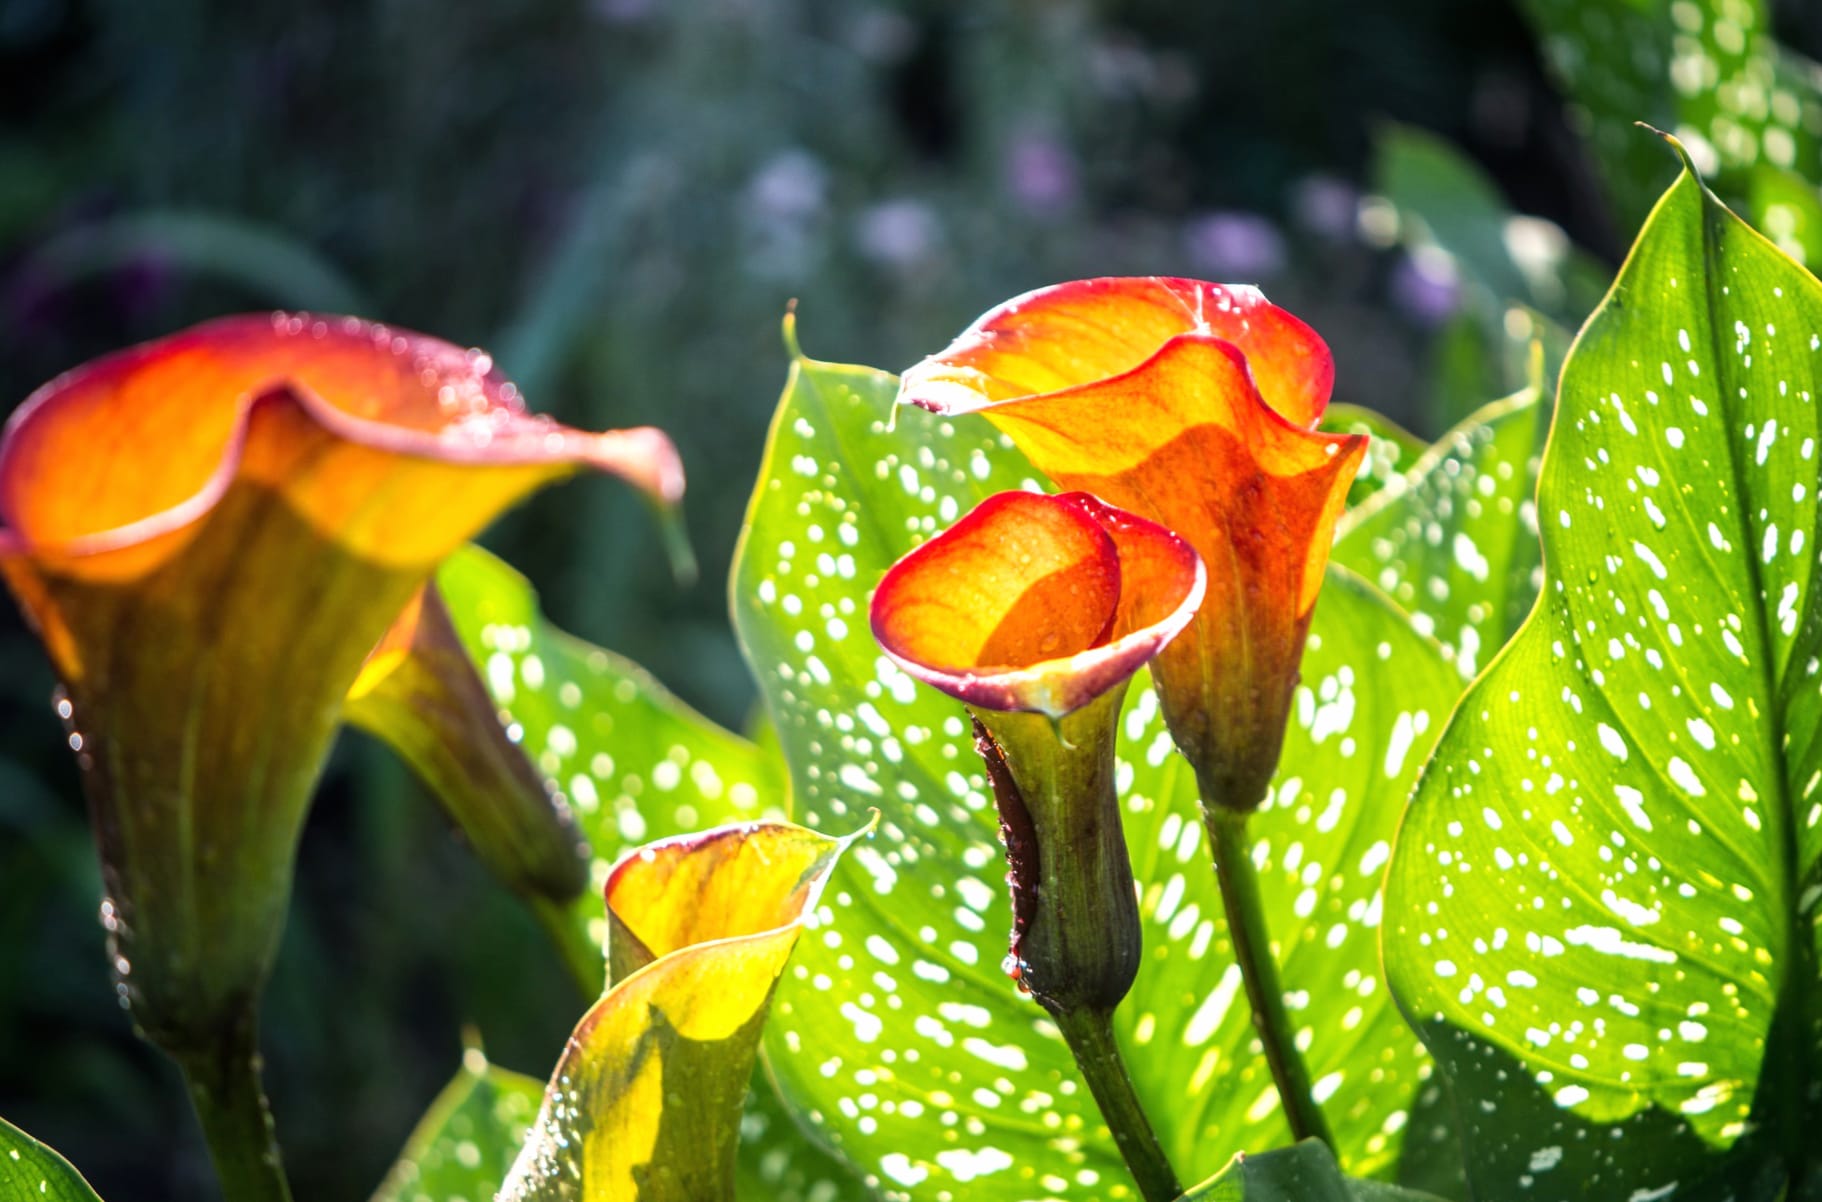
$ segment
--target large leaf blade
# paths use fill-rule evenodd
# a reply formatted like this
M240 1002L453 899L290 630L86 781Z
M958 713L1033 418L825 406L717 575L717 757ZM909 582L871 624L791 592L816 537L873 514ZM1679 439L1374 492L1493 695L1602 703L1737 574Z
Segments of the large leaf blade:
M1548 577L1539 609L1461 704L1411 807L1388 880L1387 964L1396 993L1462 1091L1471 1178L1483 1189L1524 1177L1538 1198L1580 1196L1591 1180L1619 1192L1753 1177L1766 1141L1816 1122L1815 889L1822 838L1813 792L1822 772L1816 657L1822 614L1814 589L1822 286L1724 208L1687 172L1659 203L1609 297L1584 330L1565 370L1538 498Z
M898 556L997 489L1038 486L1027 464L984 424L904 412L889 429L895 381L883 373L798 359L786 388L732 584L736 621L792 764L802 821L839 824L863 804L882 810L882 837L839 867L830 892L840 943L805 942L782 990L768 1045L787 1097L894 1196L948 1188L976 1199L1098 1198L1124 1176L1100 1121L1041 1011L996 972L1010 921L993 812L959 704L916 686L884 660L863 626L867 591ZM1360 1041L1375 1049L1371 1068L1327 1081L1353 1166L1389 1173L1399 1157L1408 1104L1423 1088L1424 1061L1379 980L1374 936L1376 881L1404 795L1460 686L1435 645L1414 632L1398 609L1345 573L1337 573L1320 605L1275 804L1260 817L1264 885L1292 990L1326 1080ZM1126 797L1128 839L1143 887L1148 961L1117 1019L1134 1075L1181 1173L1204 1176L1237 1150L1288 1139L1237 988L1188 768L1171 749L1150 688L1135 688L1121 723L1119 779Z
M1331 558L1371 580L1410 613L1419 630L1439 640L1465 678L1472 678L1518 628L1534 602L1541 579L1542 564L1533 497L1548 413L1541 386L1534 384L1518 394L1482 408L1424 452L1403 476L1391 481L1342 519Z

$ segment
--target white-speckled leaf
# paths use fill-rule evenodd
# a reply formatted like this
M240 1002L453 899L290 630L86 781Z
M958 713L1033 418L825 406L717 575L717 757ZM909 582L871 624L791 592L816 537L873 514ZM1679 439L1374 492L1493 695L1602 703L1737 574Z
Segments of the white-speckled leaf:
M803 941L778 997L766 1042L787 1096L894 1197L1105 1199L1131 1187L1098 1115L1041 1010L999 971L1011 922L995 814L959 703L916 684L886 661L867 631L868 595L890 563L996 490L1038 486L1030 468L982 419L948 419L904 411L890 430L896 381L883 373L798 359L792 368L732 582L736 622L792 764L801 821L838 829L871 806L884 815L879 837L844 860L824 897L834 921ZM1428 1063L1378 980L1375 892L1402 802L1461 682L1394 606L1342 572L1319 604L1283 775L1258 823L1271 925L1281 939L1294 1014L1308 1025L1317 1076L1352 1167L1389 1173L1399 1154L1406 1112ZM1235 1152L1288 1141L1234 974L1188 769L1170 747L1150 689L1138 684L1122 719L1120 783L1126 791L1129 842L1143 892L1148 952L1136 986L1117 1017L1144 1100L1183 1177L1212 1174Z
M1342 517L1332 558L1374 582L1410 613L1419 630L1438 638L1464 677L1473 677L1517 629L1534 602L1541 579L1541 554L1533 497L1548 413L1535 386L1483 408L1438 441L1404 474Z
M509 566L477 547L467 547L441 567L436 581L466 647L474 658L510 732L571 809L592 851L592 886L572 909L575 922L597 948L605 947L606 923L601 891L613 862L641 843L729 822L785 816L789 808L783 766L749 741L719 727L686 706L635 663L559 631L545 622L530 584Z
M1266 802L1249 822L1261 893L1297 1038L1344 1163L1357 1175L1391 1175L1398 1168L1411 1106L1425 1091L1431 1064L1395 1007L1379 971L1380 886L1403 803L1462 686L1433 641L1418 635L1403 612L1348 571L1331 569L1316 610L1280 768ZM1267 1067L1256 1046L1240 973L1232 959L1188 763L1172 749L1152 691L1144 689L1122 718L1120 753L1129 846L1141 888L1147 952L1139 984L1116 1016L1142 1096L1162 1113L1159 1132L1175 1164L1191 1179L1211 1173L1232 1154L1289 1143Z
M592 885L568 911L578 958L591 957L596 976L582 987L593 991L605 980L603 883L612 864L638 844L731 821L784 816L789 807L788 782L776 753L722 729L691 710L636 664L557 630L543 619L530 584L508 565L472 546L452 557L439 572L438 585L466 646L477 661L505 722L572 809L591 846ZM848 1167L813 1143L785 1112L764 1072L756 1076L743 1118L739 1196L789 1202L861 1202L876 1196L857 1181ZM492 1197L500 1175L476 1198Z
M1330 1149L1318 1140L1308 1139L1291 1146L1260 1154L1235 1157L1218 1175L1182 1195L1181 1202L1436 1202L1434 1196L1343 1175Z
M82 1176L59 1153L0 1118L0 1198L25 1200L34 1199L40 1202L101 1202Z
M1319 429L1336 433L1365 434L1368 438L1368 450L1354 479L1350 484L1347 503L1350 508L1362 504L1392 481L1400 478L1426 449L1423 441L1388 418L1375 411L1352 405L1334 404L1325 413Z
M1659 203L1607 301L1585 327L1565 371L1538 497L1548 575L1540 608L1464 699L1410 808L1388 881L1386 959L1398 997L1454 1080L1468 1144L1470 1180L1491 1197L1518 1181L1532 1199L1682 1197L1756 1196L1740 1182L1779 1185L1782 1171L1763 1159L1767 1145L1813 1143L1818 1107L1815 928L1822 832L1822 689L1822 600L1815 595L1818 385L1822 378L1822 286L1728 212L1687 172Z
M1768 0L1526 0L1519 6L1539 35L1546 59L1573 101L1572 117L1591 140L1623 224L1640 221L1670 174L1655 142L1633 125L1642 119L1675 134L1687 144L1704 171L1714 173L1727 195L1751 198L1751 215L1787 252L1799 254L1822 244L1795 227L1801 211L1816 211L1816 182L1822 170L1822 67L1775 44ZM1808 193L1796 204L1772 196L1759 208L1757 174L1774 174Z
M372 1202L482 1202L496 1193L537 1114L545 1088L542 1081L490 1065L478 1047L466 1050L461 1068L419 1122Z

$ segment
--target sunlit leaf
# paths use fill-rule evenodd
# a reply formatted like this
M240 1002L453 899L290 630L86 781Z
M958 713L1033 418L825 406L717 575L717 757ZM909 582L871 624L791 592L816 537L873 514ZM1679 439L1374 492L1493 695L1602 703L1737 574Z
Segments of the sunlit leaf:
M497 878L528 897L561 904L576 900L587 883L587 852L567 806L558 802L498 720L493 703L435 588L428 586L412 600L368 658L346 699L345 718L386 741L419 775Z
M1569 342L1569 333L1599 301L1611 272L1569 242L1567 234L1552 222L1514 212L1488 174L1451 144L1427 131L1394 123L1381 126L1375 138L1374 186L1396 210L1400 237L1417 270L1454 282L1460 310L1437 331L1428 364L1429 410L1445 426L1466 421L1488 398L1512 393L1531 383L1534 343L1542 341L1546 352L1545 379L1553 381Z
M1318 1140L1305 1140L1294 1145L1254 1155L1240 1154L1212 1179L1184 1193L1181 1202L1424 1202L1433 1196L1377 1182L1344 1176L1329 1148Z
M399 1159L373 1198L374 1202L484 1202L495 1193L515 1159L536 1116L544 1090L542 1081L490 1065L478 1048L466 1051L459 1074L441 1093L410 1136Z
M648 845L616 866L607 884L607 905L613 917L617 978L573 1032L548 1086L534 1129L500 1193L508 1201L641 1198L642 1202L732 1202L742 1114L772 993L835 861L849 843L782 822L725 826ZM626 948L637 949L630 963L623 963Z
M842 861L826 896L833 934L804 942L782 987L766 1044L787 1099L894 1197L932 1197L943 1189L979 1202L1047 1197L1101 1199L1129 1184L1091 1101L1042 1011L999 971L1011 918L993 808L960 704L915 683L884 656L865 628L868 595L892 562L993 492L1040 482L983 420L902 413L888 430L896 380L885 373L800 359L792 365L732 584L737 623L792 764L801 821L837 830L869 806L882 811L881 834ZM1335 571L1318 605L1280 779L1255 824L1263 841L1263 885L1296 1018L1309 1026L1315 1074L1353 1171L1390 1172L1400 1156L1408 1105L1424 1088L1425 1058L1392 1009L1377 968L1375 891L1403 799L1460 686L1435 644L1416 634L1403 614L1349 574ZM1188 764L1170 748L1154 691L1136 687L1122 721L1120 782L1145 919L1146 961L1117 1018L1143 1098L1180 1174L1192 1180L1216 1171L1235 1151L1289 1141L1231 961Z
M725 821L784 815L789 790L778 754L724 730L691 710L636 664L557 630L542 616L529 583L508 565L472 546L452 557L439 574L438 586L510 732L566 801L590 843L592 886L567 913L565 942L578 979L589 992L601 986L608 927L600 893L612 865L643 840L684 833ZM873 1196L853 1180L847 1167L812 1144L778 1105L773 1085L760 1073L749 1096L739 1167L743 1198L764 1197L752 1190L770 1189L779 1202L793 1202L796 1190L808 1202L844 1202Z
M1424 441L1376 411L1352 405L1334 404L1327 409L1319 428L1329 432L1367 435L1369 440L1367 453L1349 490L1347 503L1350 508L1357 506L1385 486L1387 482L1403 474L1426 448Z
M1641 221L1671 173L1655 140L1633 127L1641 120L1676 134L1690 149L1698 165L1729 195L1748 195L1750 174L1762 165L1792 173L1813 195L1822 171L1822 67L1775 44L1770 4L1767 0L1524 0L1520 7L1539 34L1546 59L1574 101L1573 117L1590 137L1624 227ZM1751 210L1755 224L1765 224L1771 210Z
M80 1174L62 1155L0 1118L0 1198L25 1200L36 1199L45 1202L101 1202Z
M1518 1182L1529 1198L1770 1196L1793 1168L1770 1157L1806 1148L1821 1123L1815 944L1822 815L1815 793L1822 776L1822 602L1814 592L1822 286L1724 209L1686 172L1656 209L1609 298L1584 330L1565 372L1538 501L1548 575L1539 609L1463 701L1412 804L1388 880L1386 958L1398 997L1454 1080L1476 1190L1498 1192Z
M449 559L436 580L464 645L477 664L510 735L567 804L591 847L592 887L572 908L573 922L603 951L607 930L599 892L613 863L643 842L727 822L785 814L789 802L781 767L749 742L696 714L635 663L556 630L540 614L536 594L522 575L486 552L471 546Z
M1343 517L1332 559L1368 577L1410 613L1419 630L1439 640L1464 676L1472 677L1518 628L1535 598L1541 578L1541 557L1533 495L1548 413L1536 386L1484 408L1438 441L1403 475Z

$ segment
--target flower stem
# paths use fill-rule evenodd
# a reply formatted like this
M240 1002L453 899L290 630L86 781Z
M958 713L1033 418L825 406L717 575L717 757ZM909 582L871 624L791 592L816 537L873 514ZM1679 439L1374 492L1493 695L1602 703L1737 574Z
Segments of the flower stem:
M1333 1147L1334 1142L1324 1116L1312 1096L1308 1071L1294 1038L1294 1032L1284 1005L1283 990L1273 954L1246 832L1246 814L1223 806L1205 804L1204 812L1229 933L1248 996L1255 1029L1263 1045L1270 1069L1294 1137L1299 1140L1314 1137Z
M1140 1104L1114 1037L1110 1012L1081 1008L1051 1013L1093 1095L1145 1202L1173 1202L1182 1192L1176 1176Z
M231 1202L290 1202L291 1195L262 1081L256 1022L251 1015L228 1025L217 1042L191 1051L172 1051L183 1072L215 1165L223 1196Z

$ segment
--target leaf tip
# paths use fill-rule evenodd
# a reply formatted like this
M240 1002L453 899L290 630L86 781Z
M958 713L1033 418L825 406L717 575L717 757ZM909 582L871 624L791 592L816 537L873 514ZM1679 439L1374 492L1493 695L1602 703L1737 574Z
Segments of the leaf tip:
M796 323L797 298L793 297L788 300L781 324L781 332L786 351L792 361L801 362L806 360L797 336Z
M1638 127L1662 139L1670 146L1681 162L1685 170L1699 181L1701 174L1692 156L1681 140L1672 134L1641 120L1634 123Z

